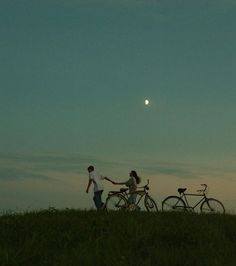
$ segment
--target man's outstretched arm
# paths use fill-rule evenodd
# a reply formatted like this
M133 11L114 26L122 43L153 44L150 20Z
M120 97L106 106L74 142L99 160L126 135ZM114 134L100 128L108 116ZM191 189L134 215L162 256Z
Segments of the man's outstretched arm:
M112 183L114 183L110 178L106 177L104 177L104 179Z

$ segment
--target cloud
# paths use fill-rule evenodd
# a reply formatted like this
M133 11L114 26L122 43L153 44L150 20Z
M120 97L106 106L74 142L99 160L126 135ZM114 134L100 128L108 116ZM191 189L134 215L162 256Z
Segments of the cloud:
M150 177L151 189L152 194L158 201L183 183L190 188L203 182L209 183L212 193L219 195L220 198L229 200L228 206L234 206L230 199L234 196L233 184L236 182L235 177L236 169L228 169L209 167L205 165L188 164L172 162L161 162L160 160L150 159L142 160L139 156L138 159L132 158L116 160L112 160L109 158L100 158L93 156L84 156L80 154L69 154L46 153L42 154L0 154L0 190L2 209L18 207L24 209L31 205L32 208L52 206L58 207L76 206L81 208L93 206L90 196L85 193L85 189L87 184L87 173L86 169L89 164L93 164L99 171L115 180L123 180L128 177L129 171L135 169L140 175L144 184L145 180L145 176ZM105 188L107 190L113 187L110 183L106 183ZM230 193L227 192L231 189Z
M170 165L163 165L153 166L148 168L146 167L144 168L147 173L152 174L160 175L162 174L167 175L171 175L180 178L195 178L197 177L196 173L195 173L191 170L190 169L175 165L168 164Z
M167 162L163 162L159 160L146 160L148 161L143 160L141 161L137 160L135 164L138 166L137 168L142 174L142 172L148 175L156 176L161 175L166 175L176 177L180 179L194 179L207 177L223 179L233 180L236 172L236 167L220 167L212 165L211 166L203 163L199 164L193 163L185 163Z
M232 173L235 173L236 169L230 169L211 167L204 165L200 165L179 163L163 162L152 160L132 159L110 160L110 158L100 158L93 156L84 156L80 154L67 154L49 153L34 155L36 154L4 154L0 153L0 179L3 180L29 179L52 180L59 180L58 175L69 176L73 175L83 176L87 175L87 168L90 164L94 165L96 169L101 170L103 174L116 177L128 176L130 170L137 170L140 175L150 175L154 176L161 175L167 175L183 179L192 179L207 176L219 177L222 176L232 178Z
M29 179L29 178L32 179L49 180L51 181L55 179L49 177L49 176L38 173L33 173L35 172L19 169L15 168L11 168L5 167L7 168L0 168L0 179L2 180L13 181L11 180Z
M83 165L87 165L87 164L90 159L88 158L77 155L70 155L66 156L55 154L46 153L44 154L40 154L36 155L32 154L22 154L18 155L14 154L0 154L0 162L4 163L4 165L8 165L9 166L18 168L20 167L24 167L29 169L32 171L47 171L45 170L52 171L78 171L79 168Z
M77 175L82 176L87 175L87 167L92 164L98 169L102 169L108 173L111 169L121 168L126 164L123 163L108 161L91 156L83 156L79 154L66 154L61 155L57 153L31 154L8 154L0 153L0 180L11 180L34 179L38 179L48 181L63 180L59 177L68 175L69 176Z

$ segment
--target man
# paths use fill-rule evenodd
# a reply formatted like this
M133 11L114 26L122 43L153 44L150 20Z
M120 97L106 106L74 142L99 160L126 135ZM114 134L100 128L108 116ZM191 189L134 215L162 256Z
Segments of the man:
M101 175L94 170L94 165L93 167L92 165L87 168L89 175L89 179L86 191L87 194L89 191L89 189L92 183L94 184L94 195L93 199L97 210L101 209L104 207L104 203L102 201L102 194L104 189L103 187L102 180L107 180L113 183L113 181L108 178Z

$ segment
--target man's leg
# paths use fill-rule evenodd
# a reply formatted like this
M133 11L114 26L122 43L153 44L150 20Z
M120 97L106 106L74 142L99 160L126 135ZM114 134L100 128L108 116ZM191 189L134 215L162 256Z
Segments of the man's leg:
M93 198L95 205L98 210L99 206L99 202L98 195L98 191L94 192L94 197Z
M103 191L103 190L99 192L101 192L100 195L100 201L101 203L100 208L103 209L105 205L102 201L102 195Z
M94 198L93 198L95 205L97 209L101 209L104 204L102 202L102 198L101 198L103 191L103 190L99 191L94 192Z

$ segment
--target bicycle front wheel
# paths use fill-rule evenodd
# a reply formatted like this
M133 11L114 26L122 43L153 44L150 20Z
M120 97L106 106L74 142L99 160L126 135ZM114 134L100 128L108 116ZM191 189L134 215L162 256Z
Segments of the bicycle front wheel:
M211 198L207 199L201 204L201 205L200 209L202 213L216 213L223 214L225 213L225 209L223 204L218 200Z
M186 210L186 205L185 203L180 197L176 196L170 196L165 199L164 200L162 203L162 210L165 211L182 211Z
M113 194L109 196L108 197L106 201L106 210L111 211L123 210L127 209L128 203L127 199L123 196L119 194Z
M144 203L145 206L147 211L150 212L154 212L158 211L157 205L156 204L154 200L149 196L145 196Z

